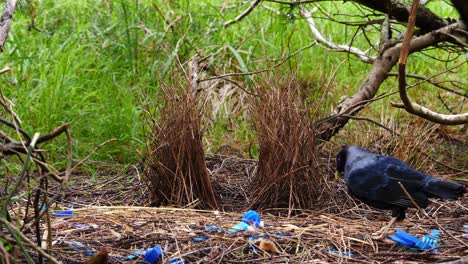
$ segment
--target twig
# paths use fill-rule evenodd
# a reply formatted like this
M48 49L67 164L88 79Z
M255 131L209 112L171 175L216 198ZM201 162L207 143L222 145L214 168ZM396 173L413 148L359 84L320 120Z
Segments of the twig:
M72 165L72 139L70 130L67 128L65 131L67 139L68 148L67 161L67 165L64 178L63 177L63 182L67 182L71 175Z
M8 35L8 34L15 10L17 2L17 0L6 0L3 8L3 12L0 18L0 52L3 51L3 48Z
M297 55L301 52L316 45L317 43L318 42L314 42L310 44L303 47L299 49L293 53L280 60L278 63L269 68L250 72L238 73L229 73L206 78L199 80L199 82L202 82L212 80L229 77L234 76L242 76L258 74L265 72L270 71L280 66L286 62L288 60L293 57Z
M454 236L450 233L425 212L425 210L424 210L417 204L409 193L400 181L398 183L406 195L411 201L416 208L421 212L432 222L439 227L442 231L468 248L468 244L464 242L458 238Z
M410 12L407 28L400 52L400 58L398 64L398 85L400 97L403 104L396 103L392 103L392 106L405 109L408 113L416 115L436 123L447 125L456 125L468 123L468 113L460 114L452 114L448 115L437 113L414 102L412 102L408 95L406 85L406 76L405 72L407 59L409 54L410 44L415 24L417 9L419 4L419 0L413 0Z
M439 88L446 91L468 98L468 93L463 93L459 91L457 91L442 85L438 82L433 81L430 79L432 79L437 76L437 75L429 77L424 76L415 74L411 74L407 73L406 76L409 77L423 81L411 85L406 88L410 88L422 83L426 82ZM398 73L394 72L390 72L386 75L391 76L398 76ZM462 64L466 64L466 60L465 62ZM396 93L391 93L393 94L397 93L395 92ZM446 72L445 70L444 73Z
M312 16L312 14L315 10L310 11L305 8L301 9L301 14L306 20L312 32L312 33L319 42L324 44L327 47L331 49L336 51L347 52L357 56L363 61L367 63L373 63L376 59L367 55L367 52L361 50L355 47L350 46L346 45L336 44L332 41L328 40L322 35L318 29Z
M400 136L400 134L385 126L381 124L376 121L366 117L355 116L346 114L344 114L341 116L346 117L351 119L367 121L372 123L392 133L393 134Z
M7 211L8 205L12 197L16 194L23 182L25 176L26 176L28 169L29 162L37 140L39 137L39 133L35 133L28 148L27 152L27 156L23 164L23 166L22 170L14 187L9 194L5 200L0 213L0 218L2 218L6 215Z
M9 229L13 229L21 238L24 241L31 247L41 255L48 259L51 262L49 263L60 264L62 263L47 253L41 248L35 245L33 241L32 241L27 237L13 225L10 223L5 219L0 217L0 221L8 227Z
M254 10L255 8L262 0L255 0L246 10L234 19L232 20L230 20L224 23L224 28L226 28L231 25L240 21L241 20Z
M94 154L100 149L106 145L112 142L117 141L119 140L115 138L112 138L102 143L98 146L90 153L83 159L77 163L72 167L71 171L75 171L74 170L85 162Z

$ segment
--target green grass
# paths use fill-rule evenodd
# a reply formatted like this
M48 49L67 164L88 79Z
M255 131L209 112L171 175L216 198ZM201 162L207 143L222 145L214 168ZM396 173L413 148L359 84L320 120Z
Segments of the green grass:
M107 7L105 1L77 0L58 1L42 0L38 6L35 24L42 32L28 29L30 18L24 9L17 13L4 51L0 56L2 63L14 69L12 73L0 76L3 92L16 103L15 109L23 121L27 131L46 133L65 122L72 122L75 159L81 159L99 144L110 138L118 138L120 143L107 147L95 155L93 160L114 161L125 164L139 161L138 151L144 148L142 108L154 111L154 106L159 105L158 92L161 84L176 81L181 70L177 62L185 62L198 52L203 56L212 54L212 65L218 74L230 72L246 72L269 68L296 51L310 44L313 38L305 21L299 17L297 9L290 9L268 2L269 6L280 11L280 16L260 7L241 22L226 29L222 28L222 23L235 17L247 7L238 5L236 1L170 1L126 0L110 1ZM320 98L325 85L330 84L328 94L322 108L327 111L335 106L340 96L353 94L367 74L370 67L351 57L349 63L347 54L331 52L315 45L293 57L275 70L272 75L296 73L300 77L323 89L311 89L310 98ZM226 142L226 138L243 144L245 150L254 138L245 112L234 117L221 114L204 133L210 150ZM317 17L316 21L325 36L340 44L347 43L355 31ZM420 74L431 75L444 68L444 63L417 56L410 58L410 71ZM52 160L62 157L66 149L64 137L49 143L47 149ZM359 12L352 3L324 3L321 8L332 11L343 10L349 13ZM389 110L388 102L399 98L392 97L364 112L378 118L382 109ZM352 44L364 50L368 48L366 40L361 35ZM243 86L252 88L251 81L262 77L238 77ZM453 16L448 8L433 3L437 12ZM395 90L395 81L389 81L382 87L382 91ZM456 76L461 79L468 71L465 66ZM234 128L227 126L228 120L234 120ZM374 39L379 36L377 32L368 36ZM423 93L434 89L423 86ZM446 56L435 50L428 53ZM335 17L343 20L351 17Z

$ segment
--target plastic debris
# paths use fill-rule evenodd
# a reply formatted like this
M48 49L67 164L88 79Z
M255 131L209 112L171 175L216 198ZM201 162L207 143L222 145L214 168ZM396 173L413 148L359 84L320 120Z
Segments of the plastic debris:
M156 246L152 248L148 248L144 256L144 258L143 263L148 264L154 264L162 257L163 253L163 251L160 245L156 245Z
M336 254L342 256L349 257L353 257L353 253L352 255L351 251L334 250L331 250L331 249L327 252L331 254Z
M213 233L212 232L220 233L222 232L222 228L217 225L205 225L205 231Z
M395 234L390 236L391 239L396 242L405 246L412 248L422 249L423 250L434 249L437 245L440 235L440 231L438 230L433 230L427 235L422 238L423 240L420 239L399 229L398 228ZM437 253L437 250L433 251Z
M222 228L217 225L205 225L205 231L209 233L220 233L222 232ZM197 244L198 244L204 241L210 237L206 234L204 234L200 236L194 238L194 243Z
M264 226L260 216L257 212L253 210L248 210L243 216L240 223L237 224L231 228L225 233L229 234L236 233L236 232L243 231L256 228L260 226Z
M74 250L81 253L86 256L93 256L96 251L95 249L88 247L82 243L78 241L72 240L73 241L66 242L68 246L72 248Z
M65 210L63 211L59 211L54 213L54 216L59 217L69 217L73 215L73 211L71 210Z
M167 263L172 264L185 264L185 263L184 259L178 258L174 258L176 259L172 259Z

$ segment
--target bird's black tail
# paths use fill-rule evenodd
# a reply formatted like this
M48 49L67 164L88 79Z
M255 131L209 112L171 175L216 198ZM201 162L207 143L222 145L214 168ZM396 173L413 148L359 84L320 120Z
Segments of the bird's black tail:
M444 181L436 179L431 179L426 185L424 189L424 191L432 197L438 197L444 199L457 199L458 197L462 197L466 190L464 185L452 182Z

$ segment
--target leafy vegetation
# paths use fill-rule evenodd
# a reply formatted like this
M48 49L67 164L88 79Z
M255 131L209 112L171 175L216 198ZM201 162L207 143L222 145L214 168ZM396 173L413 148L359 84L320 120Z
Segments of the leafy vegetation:
M249 72L267 69L272 71L259 75L235 77L245 89L252 89L253 80L271 75L288 75L293 72L305 83L304 90L311 98L321 98L324 112L330 111L342 95L350 95L358 89L370 66L360 62L344 53L334 53L316 45L307 48L314 40L306 23L298 14L298 9L268 2L268 8L260 7L242 21L224 29L223 22L234 18L247 7L236 1L211 0L161 1L133 0L102 1L80 0L55 1L43 0L35 8L35 25L40 31L31 28L30 8L24 7L17 13L4 52L0 54L1 60L15 71L1 76L2 90L15 104L15 110L22 119L26 130L44 133L65 122L72 122L75 159L81 159L102 142L115 137L120 143L109 146L96 154L93 159L128 164L140 159L138 152L144 148L144 110L154 111L159 103L158 94L162 83L170 83L182 72L183 64L195 54L209 57L211 67L218 74L234 72ZM234 109L233 105L226 102L205 127L206 148L213 152L226 142L247 150L254 140L253 131L248 123L247 107ZM319 12L315 20L325 36L337 43L346 43L355 32L330 21ZM410 72L430 76L444 69L445 63L418 55L411 58ZM363 12L354 3L320 3L318 11L333 13L337 10L351 15ZM397 95L383 99L363 114L378 119L385 118L392 109L388 102L398 100ZM440 1L434 1L428 6L435 12L444 16L456 16ZM65 138L59 143L48 146L49 155L66 152ZM358 36L352 44L364 50L368 48L366 37ZM381 91L396 91L396 80L387 82ZM444 59L450 55L440 51L426 51L429 55ZM422 84L412 95L423 95L430 88ZM467 75L468 68L464 67L454 77L460 79ZM334 19L353 21L354 17L342 15ZM375 41L380 36L369 34L370 42ZM435 101L428 97L426 104L431 104Z

